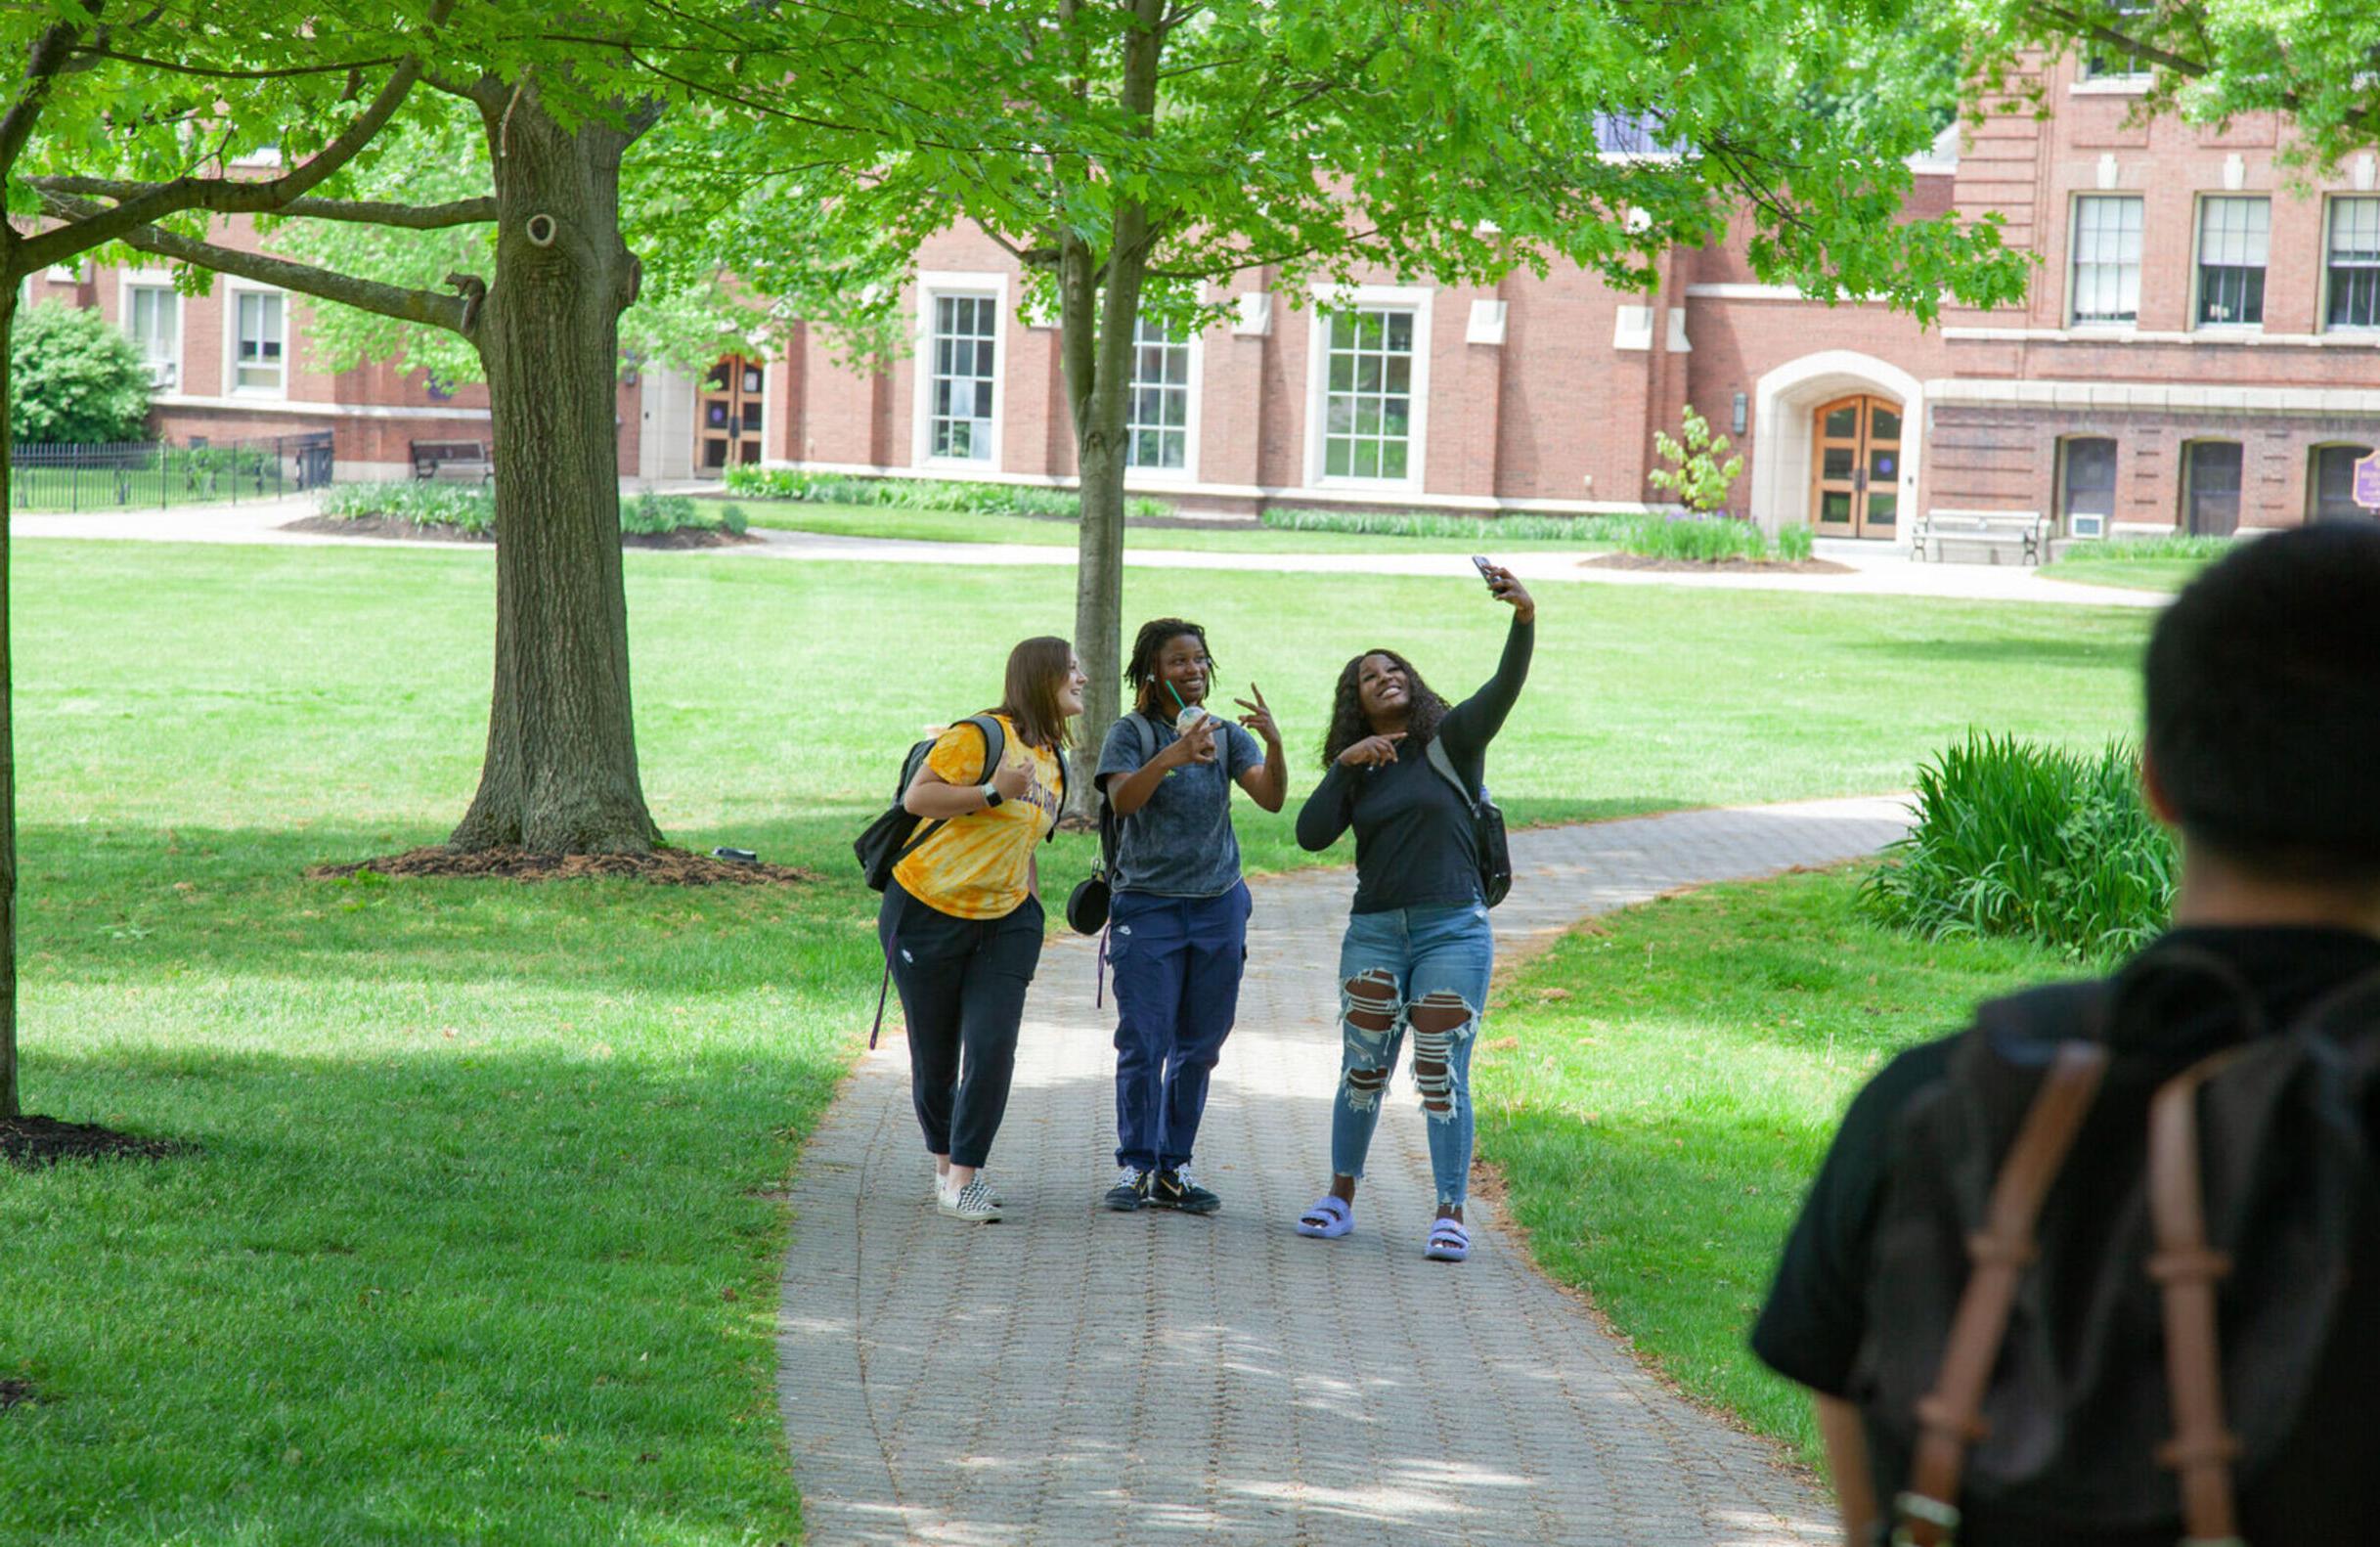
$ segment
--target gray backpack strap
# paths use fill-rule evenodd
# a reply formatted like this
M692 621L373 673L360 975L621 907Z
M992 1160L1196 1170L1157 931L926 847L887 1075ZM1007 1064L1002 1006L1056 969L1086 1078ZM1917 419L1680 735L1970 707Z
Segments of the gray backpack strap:
M979 782L989 782L1004 759L1005 747L1005 733L997 719L989 713L969 716L964 723L975 726L983 735L986 745L986 755Z
M1479 800L1477 793L1469 788L1454 766L1440 739L1433 735L1427 745L1425 754L1430 766L1455 787L1475 816L1478 813Z
M1141 754L1143 768L1156 757L1158 750L1155 723L1146 715L1136 710L1128 713L1127 718L1134 722Z

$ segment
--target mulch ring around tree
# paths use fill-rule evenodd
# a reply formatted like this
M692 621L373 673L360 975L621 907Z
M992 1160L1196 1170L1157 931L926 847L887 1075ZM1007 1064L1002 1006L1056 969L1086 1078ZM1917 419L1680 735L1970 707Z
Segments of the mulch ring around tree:
M1682 573L1739 572L1764 573L1845 574L1856 572L1854 566L1827 559L1774 560L1734 557L1706 560L1674 558L1629 553L1609 553L1579 559L1579 566L1631 570Z
M152 1160L171 1158L188 1152L190 1147L179 1142L123 1133L95 1125L75 1124L38 1116L26 1116L14 1119L0 1119L0 1160L29 1170L70 1159L107 1160Z
M816 873L799 867L762 862L733 862L674 848L658 848L650 855L557 855L509 846L463 853L441 846L431 846L350 863L315 865L304 872L309 880L348 879L366 871L382 877L424 877L505 879L526 882L595 878L636 878L662 885L797 885L817 882Z
M451 523L423 523L405 518L375 515L346 518L316 515L282 524L280 530L353 538L374 538L437 543L492 545L497 541L492 533L475 532ZM688 550L749 545L763 541L749 533L736 534L710 527L682 527L666 533L652 534L623 533L622 547L666 550Z

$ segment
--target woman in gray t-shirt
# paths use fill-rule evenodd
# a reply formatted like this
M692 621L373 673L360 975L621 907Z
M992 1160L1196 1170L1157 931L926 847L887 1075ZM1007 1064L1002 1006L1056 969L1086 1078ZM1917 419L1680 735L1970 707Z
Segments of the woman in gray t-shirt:
M1210 1077L1236 1015L1250 905L1230 812L1230 786L1235 782L1269 813L1282 810L1288 784L1280 731L1254 684L1236 726L1204 708L1214 671L1202 627L1168 617L1141 627L1125 674L1135 704L1108 732L1094 777L1119 824L1108 943L1118 1001L1118 1179L1103 1201L1124 1213L1154 1206L1205 1215L1220 1207L1219 1197L1194 1180L1189 1164Z

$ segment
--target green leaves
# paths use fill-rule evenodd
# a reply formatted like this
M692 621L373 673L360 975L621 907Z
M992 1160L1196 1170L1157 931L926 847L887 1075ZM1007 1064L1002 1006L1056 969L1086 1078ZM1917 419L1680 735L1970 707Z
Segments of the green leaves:
M149 406L148 373L139 352L126 335L92 310L46 302L18 315L11 335L9 435L15 443L105 444L142 439Z

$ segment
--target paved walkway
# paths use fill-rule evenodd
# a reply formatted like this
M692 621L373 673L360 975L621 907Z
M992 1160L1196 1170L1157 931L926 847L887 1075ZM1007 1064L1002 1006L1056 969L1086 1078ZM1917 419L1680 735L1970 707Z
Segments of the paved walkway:
M1425 1262L1419 1240L1433 1207L1423 1121L1401 1071L1372 1153L1355 1235L1327 1244L1296 1237L1289 1223L1327 1180L1329 1117L1339 1059L1334 967L1350 877L1323 870L1257 883L1249 978L1199 1141L1199 1171L1227 1200L1213 1218L1102 1213L1094 1198L1112 1177L1112 1008L1094 1008L1088 943L1052 945L1029 1003L1012 1101L990 1174L1009 1201L1005 1223L969 1227L938 1216L908 1101L906 1060L896 1035L862 1065L820 1125L799 1169L781 1311L779 1396L814 1547L902 1543L1003 1547L1229 1543L1233 1547L1437 1544L1780 1547L1836 1539L1825 1504L1761 1443L1707 1418L1644 1372L1586 1309L1540 1278L1475 1199L1475 1257L1460 1268ZM1517 885L1495 916L1503 950L1681 884L1761 874L1867 854L1903 829L1899 801L1859 799L1664 816L1514 834Z
M1850 573L1630 570L1591 564L1572 553L1538 550L1496 555L1529 583L1571 582L1733 591L1780 591L1840 596L1899 596L2098 606L2161 607L2173 598L2165 594L2044 579L2034 566L1915 562L1893 548L1843 541L1821 541L1816 555L1848 565ZM1076 564L1077 550L1067 545L964 544L837 536L755 528L766 546L741 551L796 560L948 564L994 567ZM1380 552L1238 552L1126 547L1125 564L1137 568L1448 577L1473 573L1461 554L1396 552L1394 539L1383 539Z
M1818 554L1852 566L1847 574L1638 571L1586 566L1572 553L1533 551L1507 556L1512 567L1530 583L1574 582L1718 590L1787 591L1839 596L1905 596L2079 605L2157 607L2172 599L2164 594L2045 580L2034 567L1912 562L1892 548L1822 539ZM14 537L309 546L423 546L401 539L350 538L282 530L286 523L313 513L313 495L300 495L268 502L83 513L18 513L9 526ZM761 544L707 551L721 559L773 558L815 562L962 564L975 567L1074 566L1078 555L1072 545L965 544L835 536L756 527ZM1470 569L1461 554L1400 553L1385 539L1381 552L1241 552L1127 548L1125 562L1135 568L1468 577ZM784 520L799 516L763 509Z

